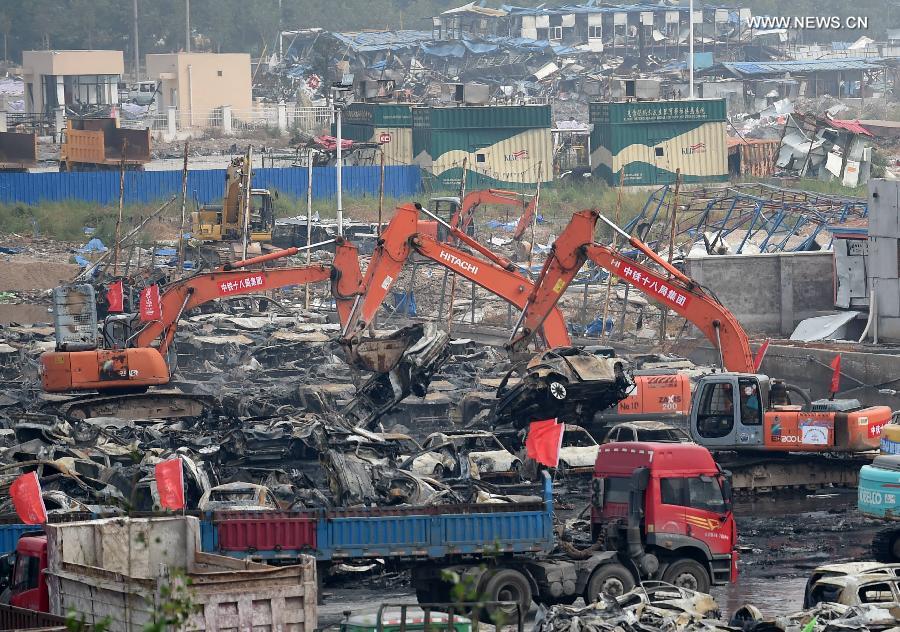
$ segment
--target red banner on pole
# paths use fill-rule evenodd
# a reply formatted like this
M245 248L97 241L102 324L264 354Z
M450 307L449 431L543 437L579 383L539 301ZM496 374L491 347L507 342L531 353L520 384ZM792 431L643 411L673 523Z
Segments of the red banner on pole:
M759 348L754 359L754 371L759 372L762 362L767 352L770 342L767 338Z
M556 419L531 422L526 440L526 452L528 457L548 467L557 467L564 428L562 424L558 424Z
M109 312L123 312L124 308L123 283L121 279L112 283L108 286L106 294Z
M159 286L155 284L141 290L140 296L140 306L139 315L141 322L146 322L160 320L162 316L161 313L161 303Z
M841 369L841 354L838 354L831 363L831 367L833 371L831 382L831 393L833 394L839 392Z
M155 475L160 503L163 508L173 510L183 509L185 505L184 485L182 464L180 458L176 458L158 463L155 467Z
M17 514L23 523L30 525L43 524L47 522L47 515L41 491L40 483L36 471L20 475L11 485L9 490Z

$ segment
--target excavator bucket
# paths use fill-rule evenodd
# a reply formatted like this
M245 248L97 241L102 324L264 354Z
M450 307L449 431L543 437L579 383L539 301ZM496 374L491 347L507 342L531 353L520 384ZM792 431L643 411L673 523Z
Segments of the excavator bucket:
M374 372L373 376L358 388L356 396L341 412L355 426L371 427L377 420L410 394L425 395L432 376L448 357L450 335L430 323L411 325L385 337L342 342L348 361L355 367Z
M341 342L350 365L360 369L378 373L387 373L394 369L399 363L408 349L421 340L423 331L421 326L414 325L399 330L387 336L382 337L362 338Z

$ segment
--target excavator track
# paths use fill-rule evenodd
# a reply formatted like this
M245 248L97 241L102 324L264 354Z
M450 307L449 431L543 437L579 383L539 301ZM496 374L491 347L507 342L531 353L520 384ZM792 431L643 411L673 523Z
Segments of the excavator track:
M900 562L900 527L895 525L887 527L877 532L872 541L871 546L871 551L873 556L876 561L884 563L895 563Z
M170 390L155 390L142 393L133 393L113 395L91 395L48 405L56 413L73 422L94 417L115 417L132 420L141 419L164 419L186 417L199 417L216 410L218 406L217 400L212 396L188 394Z
M750 494L794 490L813 490L829 486L846 487L855 487L858 483L859 471L862 466L871 463L872 457L857 455L839 458L821 454L785 453L775 455L769 454L740 455L733 452L714 452L715 459L723 468L732 472L732 484L735 491L744 494Z

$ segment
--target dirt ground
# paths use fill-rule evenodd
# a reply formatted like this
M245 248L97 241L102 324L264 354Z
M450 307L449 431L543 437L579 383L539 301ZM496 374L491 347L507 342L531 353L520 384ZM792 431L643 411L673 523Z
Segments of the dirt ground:
M37 258L18 256L3 257L3 263L0 267L0 292L10 292L44 290L49 290L63 283L71 281L80 269L78 265L65 263L55 263Z

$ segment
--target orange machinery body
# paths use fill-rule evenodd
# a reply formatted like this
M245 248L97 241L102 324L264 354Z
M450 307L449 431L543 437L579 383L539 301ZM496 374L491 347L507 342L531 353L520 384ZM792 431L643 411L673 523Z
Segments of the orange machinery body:
M850 412L804 412L790 408L769 410L764 414L764 445L767 450L791 452L861 452L879 449L882 427L890 421L892 412L888 406L873 406Z
M656 415L667 416L682 415L686 416L690 414L691 406L691 385L690 378L681 372L672 374L634 375L634 388L628 397L619 402L617 409L618 415L638 417L644 415Z
M155 347L110 350L98 350L50 352L42 354L41 359L42 388L46 392L55 393L76 390L107 390L162 385L167 384L170 378L168 367L164 358Z

